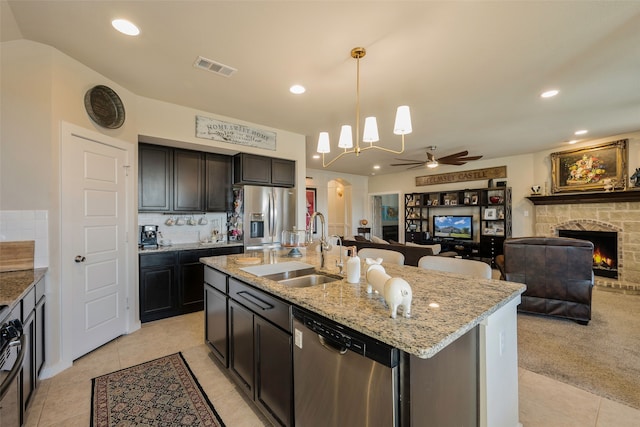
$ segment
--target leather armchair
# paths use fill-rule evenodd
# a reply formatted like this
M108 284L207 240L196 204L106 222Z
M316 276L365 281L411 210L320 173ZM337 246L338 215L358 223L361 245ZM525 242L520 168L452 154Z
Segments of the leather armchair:
M592 267L593 261L593 243L585 240L557 237L524 237L507 239L504 243L504 255L497 257L496 262L504 280L527 284L527 290L521 295L522 301L518 307L518 311L561 317L573 320L586 326L591 318L591 304L594 279Z

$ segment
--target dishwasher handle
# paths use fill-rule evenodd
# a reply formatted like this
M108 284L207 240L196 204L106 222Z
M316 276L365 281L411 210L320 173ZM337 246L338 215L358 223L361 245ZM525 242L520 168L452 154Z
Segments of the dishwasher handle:
M9 346L19 346L20 348L19 353L12 368L1 385L0 386L0 401L3 400L11 385L14 380L22 368L23 363L25 354L27 349L26 344L26 336L22 335L19 341L13 341Z
M321 345L328 350L338 354L342 355L346 354L348 350L346 346L342 345L324 337L318 333L318 338Z

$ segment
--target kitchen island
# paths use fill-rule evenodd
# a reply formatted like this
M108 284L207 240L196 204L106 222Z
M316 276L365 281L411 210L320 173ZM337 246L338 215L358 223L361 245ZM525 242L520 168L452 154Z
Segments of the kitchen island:
M518 423L516 307L524 290L524 285L504 281L473 279L461 275L429 271L409 266L383 265L390 276L403 278L411 285L413 293L411 317L392 319L382 297L377 294L367 294L364 276L359 284L349 284L344 280L303 288L286 287L275 281L249 273L240 261L248 256L257 256L259 264L276 266L294 261L314 266L317 270L335 274L338 270L335 266L336 256L327 255L324 269L320 267L320 256L316 253L303 254L302 258L293 259L286 257L286 251L203 258L202 262L208 267L289 303L331 320L400 350L401 380L400 395L411 393L410 403L405 399L399 406L401 425L428 425L419 421L431 415L423 412L432 406L421 401L420 384L430 382L428 377L434 373L434 369L421 370L439 359L456 360L451 356L461 342L471 347L476 367L469 368L469 376L462 379L468 389L477 389L477 394L471 393L470 398L477 403L477 409L471 408L477 422L471 425L516 427ZM459 376L450 369L437 362L437 371L449 375ZM462 400L457 404L466 406L466 401ZM446 403L455 406L456 402ZM468 408L457 408L462 411Z

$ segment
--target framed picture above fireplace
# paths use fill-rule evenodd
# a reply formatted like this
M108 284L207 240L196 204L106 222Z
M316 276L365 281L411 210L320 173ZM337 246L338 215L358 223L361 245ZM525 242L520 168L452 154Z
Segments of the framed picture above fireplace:
M625 139L567 151L551 153L552 175L552 193L604 190L607 183L613 189L625 189L627 180L627 170L628 154L627 150L628 140Z

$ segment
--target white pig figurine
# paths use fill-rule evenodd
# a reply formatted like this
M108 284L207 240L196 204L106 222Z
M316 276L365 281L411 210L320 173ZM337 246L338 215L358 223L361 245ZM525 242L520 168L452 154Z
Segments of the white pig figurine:
M401 305L403 308L403 316L409 318L410 314L412 298L412 291L410 286L404 279L398 278L391 278L380 264L381 260L372 260L367 258L366 262L369 266L366 273L367 285L367 293L372 293L374 289L383 296L390 310L390 316L395 319L397 315L397 310Z

